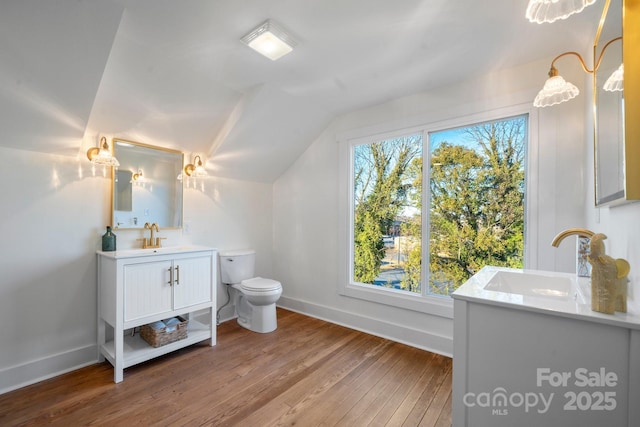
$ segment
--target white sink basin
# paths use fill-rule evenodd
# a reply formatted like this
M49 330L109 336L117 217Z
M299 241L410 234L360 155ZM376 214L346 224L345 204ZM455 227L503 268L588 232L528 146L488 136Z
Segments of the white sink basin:
M587 277L579 277L572 273L555 272L529 269L516 269L494 266L485 266L456 290L452 295L455 302L469 302L493 305L542 313L552 313L577 319L586 319L602 323L627 327L633 324L632 328L640 330L640 313L633 304L628 304L628 313L621 313L617 312L613 315L596 312L591 309L591 279ZM463 307L464 303L458 306Z
M485 290L529 296L553 298L558 299L566 299L573 298L572 291L573 287L573 283L571 279L567 277L560 277L556 276L524 272L497 271L493 277L488 281L484 287Z

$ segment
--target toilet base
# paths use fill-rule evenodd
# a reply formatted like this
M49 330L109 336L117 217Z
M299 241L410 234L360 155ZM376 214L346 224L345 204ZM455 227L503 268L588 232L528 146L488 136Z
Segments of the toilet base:
M263 333L269 333L275 331L277 328L276 305L272 304L264 306L253 306L244 299L246 304L251 306L251 311L249 315L243 314L238 314L237 322L241 326L254 332Z
M273 332L277 327L276 305L275 302L280 296L279 292L269 296L264 295L260 302L265 302L268 304L260 305L255 305L249 302L246 295L239 291L236 286L231 286L234 288L234 303L237 316L237 321L239 325L254 332L263 333Z

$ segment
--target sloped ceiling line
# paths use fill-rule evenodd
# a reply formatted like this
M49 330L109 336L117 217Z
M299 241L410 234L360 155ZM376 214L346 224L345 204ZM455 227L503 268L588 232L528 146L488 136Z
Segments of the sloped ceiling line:
M601 9L595 6L564 21L545 26L530 24L524 17L524 2L509 0L464 1L432 0L405 0L391 3L386 0L311 0L302 2L251 0L199 0L159 2L155 0L9 0L0 2L0 127L4 133L0 145L78 157L103 134L208 155L207 167L216 175L269 183L282 174L336 116L408 95L470 80L498 69L526 64L567 50L588 49ZM269 17L282 24L301 39L294 52L274 62L260 56L240 42L240 37Z

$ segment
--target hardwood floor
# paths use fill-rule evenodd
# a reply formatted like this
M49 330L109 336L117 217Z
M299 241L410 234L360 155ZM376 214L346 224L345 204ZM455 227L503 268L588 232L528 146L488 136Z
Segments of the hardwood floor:
M88 425L267 426L275 425L322 426L451 426L451 359L278 308L278 330L269 334L257 334L239 327L234 320L218 326L218 345L214 348L199 344L125 370L124 382L113 384L113 369L108 362L94 365L0 396L0 426L13 426L50 424L68 426Z

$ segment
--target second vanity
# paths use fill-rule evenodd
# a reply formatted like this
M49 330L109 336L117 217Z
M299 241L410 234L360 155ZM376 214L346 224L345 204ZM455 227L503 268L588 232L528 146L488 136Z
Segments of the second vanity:
M114 382L122 382L123 370L128 367L195 343L207 340L212 347L216 344L216 250L211 248L194 246L171 248L139 249L109 252L98 251L98 345L101 359L106 358L114 367ZM177 316L188 319L187 338L158 347L152 347L135 332L137 327Z
M640 315L631 308L628 313L602 314L591 310L589 278L578 278L573 274L520 270L497 267L485 267L457 290L454 295L453 426L495 427L504 426L640 426Z

